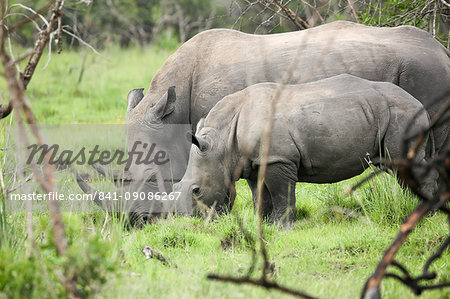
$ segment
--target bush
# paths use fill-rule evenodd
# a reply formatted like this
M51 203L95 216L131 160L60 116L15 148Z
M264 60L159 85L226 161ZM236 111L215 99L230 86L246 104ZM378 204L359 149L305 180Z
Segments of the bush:
M118 264L115 257L111 256L111 249L108 242L103 241L97 236L79 240L71 245L63 257L56 256L54 246L47 243L37 246L31 255L27 256L21 245L19 251L5 245L0 248L0 298L3 294L8 298L45 298L51 296L56 297L67 297L67 292L60 278L62 273L67 278L75 281L77 289L81 292L83 297L90 297L95 295L116 269Z

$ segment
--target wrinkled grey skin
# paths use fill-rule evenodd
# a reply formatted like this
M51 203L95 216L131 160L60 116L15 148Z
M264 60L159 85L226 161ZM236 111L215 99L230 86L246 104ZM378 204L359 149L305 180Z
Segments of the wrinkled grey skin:
M286 223L292 221L295 209L295 182L322 183L333 183L350 178L363 172L367 154L373 159L381 156L380 149L387 149L391 159L401 158L402 137L407 129L416 130L427 128L430 119L419 101L394 84L382 82L373 82L345 74L311 83L282 86L275 83L265 83L254 85L224 98L210 112L193 140L187 171L181 182L175 185L175 190L198 203L197 210L202 206L213 207L219 212L231 207L233 200L234 181L241 177L247 180L255 198L260 160L261 139L269 122L272 100L278 88L282 88L274 119L268 162L263 191L263 213L269 220ZM430 194L435 191L436 183L432 174L424 187L424 192ZM417 161L425 161L425 144L418 150ZM413 127L408 126L411 119L415 119ZM243 168L238 166L244 161Z
M200 33L181 46L174 54L170 56L154 77L145 96L138 90L132 91L128 97L127 122L131 124L138 124L148 128L147 132L154 130L164 130L164 124L172 124L183 123L191 125L193 132L201 118L205 117L212 107L224 97L254 84L265 82L280 82L288 69L298 56L298 62L287 84L294 84L314 81L345 73L373 81L391 82L401 87L425 105L429 104L440 98L445 93L450 94L450 53L428 33L412 26L402 26L394 28L385 28L371 27L344 21L338 21L302 31L281 34L263 35L253 35L227 29L214 29ZM184 174L188 161L188 152L176 163L172 163L173 168L170 172L178 181ZM449 123L434 133L438 152L449 139ZM427 109L432 118L439 109L439 104ZM175 92L167 92L170 86L175 86ZM131 172L126 175L138 179L135 173ZM129 145L136 141L130 136ZM150 132L147 138L151 141L152 137Z

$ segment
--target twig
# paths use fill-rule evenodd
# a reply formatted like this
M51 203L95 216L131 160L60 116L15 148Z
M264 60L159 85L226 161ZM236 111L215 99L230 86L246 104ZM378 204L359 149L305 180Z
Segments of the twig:
M274 289L279 291L285 293L295 296L308 299L313 299L315 298L303 292L293 290L279 285L275 282L271 282L263 279L255 280L251 279L247 277L242 278L238 278L226 276L211 275L206 276L208 279L221 281L226 282L230 282L238 284L248 284L265 287L267 289Z
M379 168L373 172L365 178L361 180L346 191L345 193L348 195L355 191L355 190L361 186L366 182L370 180L381 173L385 172L387 169L386 167L382 167L380 168Z
M27 17L23 20L16 23L9 27L9 32L12 32L29 22L34 21L37 17L41 17L43 12L47 11L50 7L51 5L54 1L52 0L50 1L49 1L40 9L36 11L38 12L31 10L33 15L29 16L25 16ZM12 7L14 6L13 4Z
M26 179L25 177L25 180L17 186L10 190L7 190L7 193L11 193L19 189L20 188L32 179L34 175L32 172Z
M9 63L12 65L16 65L33 54L33 50L30 49L30 50L20 56L13 61Z
M269 280L268 275L271 271L271 262L269 261L263 236L263 206L262 197L263 187L268 161L274 118L276 111L277 103L282 93L284 88L287 84L292 76L294 71L298 64L303 45L300 45L297 50L297 54L282 78L280 84L272 98L268 117L269 120L261 137L261 161L259 168L257 182L256 202L257 214L257 227L259 247L259 252L263 259L262 270L260 278L256 280L252 280L250 276L253 272L256 265L256 250L252 247L252 263L246 277L240 278L235 278L212 274L208 275L208 279L213 279L237 283L247 283L264 287L268 289L273 288L292 294L296 294L301 297L312 298L304 293L293 290L279 285ZM237 168L235 171L234 176L236 179L247 158L249 153L245 153L244 157L240 160ZM325 49L320 54L320 58L316 62L317 66L321 64L325 55ZM308 80L308 75L304 75L303 80ZM246 231L240 222L241 229L245 233Z
M90 49L96 54L102 57L103 57L95 48L88 43L83 40L79 37L68 31L64 29L62 29L63 32L74 38L80 42L82 44L86 46Z
M159 252L149 246L144 246L143 250L142 248L143 255L144 253L146 260L154 258L162 262L164 265L169 266L172 264L176 267L176 265L175 264L171 262L166 258Z
M109 214L110 213L106 212L105 220L101 230L101 234L103 237L106 227L107 223L109 219L108 220Z
M359 23L360 21L358 16L353 6L351 1L353 0L346 0L354 17L356 22Z
M36 17L40 17L43 22L48 26L49 24L45 18L39 13L36 12L36 11L29 7L19 3L20 4L14 4L10 6L13 7L17 6L29 11L33 13Z
M20 74L21 84L25 90L31 79L33 75L37 65L42 55L44 49L48 42L55 23L60 15L61 10L64 4L64 0L56 0L51 18L48 22L44 17L30 8L20 4L16 5L30 11L40 17L46 25L47 27L39 33L37 41L35 43L34 48L26 66L23 73ZM6 106L2 105L0 107L0 119L6 117L12 112L13 107L11 99ZM10 34L10 32L6 26L4 16L2 16L1 27L2 25L2 35L1 39L2 47L4 46L4 40L6 36ZM8 57L8 63L10 63L10 59Z
M2 164L0 164L0 183L5 202L6 202L8 193L5 186L4 181L4 176L2 166Z
M21 76L25 90L31 78L42 55L43 51L49 40L55 24L60 16L62 8L64 4L64 0L57 0L54 6L52 15L49 21L48 21L46 29L41 32L35 44L33 54L30 58Z
M279 2L280 1L274 0L264 0L267 2L282 10L286 15L296 26L299 30L307 29L311 27L308 23L299 16L296 14L289 8Z

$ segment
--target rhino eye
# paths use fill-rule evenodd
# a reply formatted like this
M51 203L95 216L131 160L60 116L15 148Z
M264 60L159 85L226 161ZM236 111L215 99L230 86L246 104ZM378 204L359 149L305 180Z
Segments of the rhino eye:
M198 196L200 195L200 188L197 186L193 188L192 191L193 195Z
M153 174L147 179L147 181L152 182L156 182L157 181L156 176L157 175Z

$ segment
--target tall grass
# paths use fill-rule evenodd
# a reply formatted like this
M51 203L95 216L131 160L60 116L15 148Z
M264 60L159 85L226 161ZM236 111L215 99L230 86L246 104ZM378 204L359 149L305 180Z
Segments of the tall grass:
M2 195L0 198L0 248L1 248L5 238L7 229L7 218L6 214L5 195L2 190Z
M298 189L305 188L311 188L310 192L314 192L309 196L316 198L321 204L322 208L314 212L322 215L324 220L338 221L345 220L351 221L363 217L374 223L392 226L396 226L402 223L410 213L414 210L418 203L418 199L407 188L400 185L397 176L395 172L390 174L384 173L380 174L367 182L361 187L349 195L346 194L346 191L371 173L374 169L368 169L361 175L351 179L333 184L316 185L315 187L310 187L309 184L299 184ZM302 202L303 200L301 195L297 194L297 202Z

